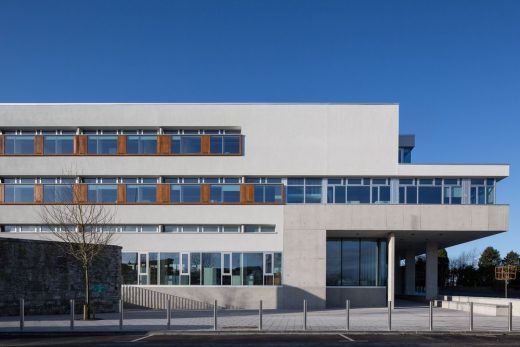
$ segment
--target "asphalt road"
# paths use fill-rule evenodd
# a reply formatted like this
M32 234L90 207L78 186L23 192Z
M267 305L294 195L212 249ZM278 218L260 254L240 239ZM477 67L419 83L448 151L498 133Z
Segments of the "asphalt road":
M360 335L354 334L284 334L218 335L207 334L193 335L156 335L152 336L142 335L109 335L54 336L50 335L34 336L0 336L0 346L133 346L137 347L160 346L275 346L340 346L344 347L349 345L372 346L461 346L467 347L472 346L520 346L520 335L482 334L475 335L451 334L367 334Z

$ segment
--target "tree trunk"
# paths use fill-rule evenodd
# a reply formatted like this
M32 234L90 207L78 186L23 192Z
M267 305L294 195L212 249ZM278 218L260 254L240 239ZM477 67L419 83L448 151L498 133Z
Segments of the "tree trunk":
M84 276L85 300L83 316L84 321L85 320L89 320L90 318L90 287L89 272L89 268L88 266L84 268Z

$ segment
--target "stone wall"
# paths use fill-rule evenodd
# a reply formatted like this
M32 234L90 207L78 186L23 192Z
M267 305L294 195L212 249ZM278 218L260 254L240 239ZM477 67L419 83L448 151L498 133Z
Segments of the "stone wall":
M76 305L76 311L79 315L84 301L83 271L74 258L67 255L53 241L42 241L7 238L0 238L0 315L19 315L19 299L23 298L25 302L25 314L54 314L70 312L70 299L75 299ZM91 270L91 287L93 291L91 299L95 306L96 312L115 312L120 298L121 268L121 246L108 246L98 257Z

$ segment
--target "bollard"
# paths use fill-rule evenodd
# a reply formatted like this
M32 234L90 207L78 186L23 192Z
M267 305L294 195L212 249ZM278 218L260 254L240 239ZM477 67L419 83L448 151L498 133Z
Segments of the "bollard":
M512 306L512 302L509 302L508 309L508 331L511 332L512 332L513 328L513 321Z
M349 331L350 319L350 300L346 300L346 330Z
M213 330L216 331L217 329L217 300L214 301L214 305L213 320L214 320L213 325Z
M171 298L168 298L167 301L167 329L169 330L171 326Z
M388 301L388 331L391 331L392 329L391 313L392 309L392 301Z
M430 301L429 310L429 330L432 331L433 331L433 300Z
M75 301L74 299L70 299L70 328L71 330L74 329L75 313Z
M119 302L119 309L120 313L119 322L119 328L122 329L123 327L123 313L124 315L123 308L123 302L122 298Z
M307 328L307 300L303 300L303 330L306 330Z
M262 330L263 316L263 304L262 300L260 300L259 305L259 315L258 330L260 331Z
M471 302L469 303L470 307L469 305L470 316L469 331L473 331L473 302Z
M24 328L24 298L20 299L20 330L23 330Z

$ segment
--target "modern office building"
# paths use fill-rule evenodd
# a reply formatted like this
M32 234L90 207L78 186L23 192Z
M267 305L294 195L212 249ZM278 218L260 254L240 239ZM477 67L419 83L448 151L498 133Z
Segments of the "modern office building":
M2 104L0 108L0 236L33 239L43 238L53 226L43 225L38 213L42 204L79 203L104 204L117 212L115 224L97 231L117 233L115 242L123 247L122 267L125 284L208 302L218 298L220 304L255 308L261 298L267 308L300 308L306 298L310 307L320 308L344 305L345 299L350 299L353 306L384 306L399 293L415 294L415 256L426 253L426 298L437 296L437 250L508 230L508 206L496 204L496 184L510 173L508 165L474 165L414 164L411 158L415 137L399 135L398 105L322 104ZM81 196L72 202L73 191L81 192ZM406 265L404 272L398 269L403 259Z

